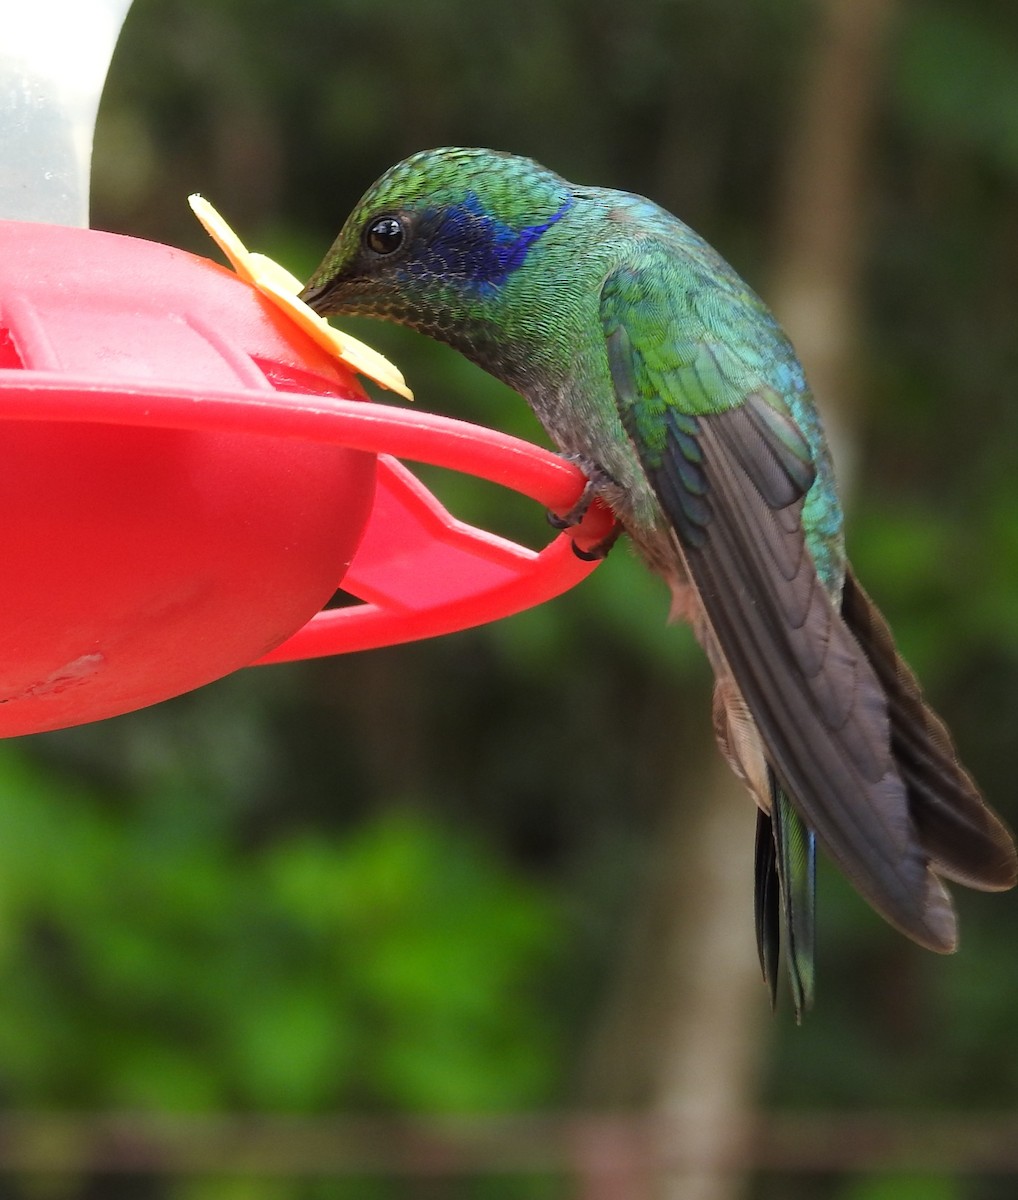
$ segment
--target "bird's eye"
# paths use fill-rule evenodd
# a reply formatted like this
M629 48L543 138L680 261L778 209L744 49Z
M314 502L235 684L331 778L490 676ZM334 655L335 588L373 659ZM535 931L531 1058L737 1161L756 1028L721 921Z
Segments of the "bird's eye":
M372 221L366 228L364 237L367 248L378 255L389 255L395 252L402 245L404 238L404 230L402 222L397 217L387 216Z

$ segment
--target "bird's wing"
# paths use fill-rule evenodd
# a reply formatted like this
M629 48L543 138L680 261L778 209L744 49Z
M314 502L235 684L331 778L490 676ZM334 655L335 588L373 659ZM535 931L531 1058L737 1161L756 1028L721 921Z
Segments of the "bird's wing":
M730 303L729 298L682 287L653 270L621 268L607 279L601 295L601 316L619 413L661 506L674 529L685 564L722 653L759 730L777 780L842 871L885 918L919 943L945 953L956 946L955 919L949 896L932 872L909 814L907 793L893 763L887 702L875 672L820 581L801 524L803 503L814 477L810 447L755 347L752 356L740 357L731 340L713 337L718 315L695 306Z
M842 615L878 675L889 704L892 749L900 773L908 790L911 815L926 854L938 875L979 890L1002 890L1015 886L1018 869L1014 844L1010 832L984 802L977 788L959 760L947 728L926 703L914 674L897 653L892 634L884 618L850 571L846 575L841 608Z

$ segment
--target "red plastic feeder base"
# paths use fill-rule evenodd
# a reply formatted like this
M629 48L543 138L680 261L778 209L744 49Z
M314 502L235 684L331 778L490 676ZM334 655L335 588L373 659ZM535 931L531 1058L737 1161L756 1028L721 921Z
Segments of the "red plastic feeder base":
M566 534L538 553L457 522L391 454L472 472L523 491L548 508L568 509L583 487L580 473L548 452L477 426L365 402L356 380L254 290L222 267L170 247L93 231L0 221L0 560L5 564L5 600L0 628L0 736L29 733L108 717L166 699L250 664L369 647L458 629L519 610L565 590L592 570L574 556ZM599 540L611 526L608 514L594 510L577 536L581 546ZM339 584L366 604L320 612Z

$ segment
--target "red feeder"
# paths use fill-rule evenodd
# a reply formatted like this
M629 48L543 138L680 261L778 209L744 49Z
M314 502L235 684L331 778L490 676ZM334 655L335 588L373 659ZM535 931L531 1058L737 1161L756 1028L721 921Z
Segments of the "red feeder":
M612 518L596 506L582 525L538 553L457 521L392 455L462 470L519 490L547 508L567 510L585 482L578 470L538 447L467 423L367 402L354 377L250 286L211 262L159 244L76 228L0 221L0 557L5 567L3 618L0 622L0 735L11 736L101 719L163 700L250 664L356 650L443 633L502 617L561 593L593 570L570 551L604 538ZM339 584L362 604L321 612Z

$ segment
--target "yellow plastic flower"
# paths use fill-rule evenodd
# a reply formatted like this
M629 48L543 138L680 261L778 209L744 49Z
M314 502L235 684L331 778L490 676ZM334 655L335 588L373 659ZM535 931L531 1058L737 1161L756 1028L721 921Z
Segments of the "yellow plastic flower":
M259 290L280 308L314 340L352 369L412 401L413 396L402 375L386 358L363 343L337 330L296 297L303 286L290 272L267 256L249 251L232 229L208 201L198 194L193 194L188 199L193 212L233 266L238 276Z

